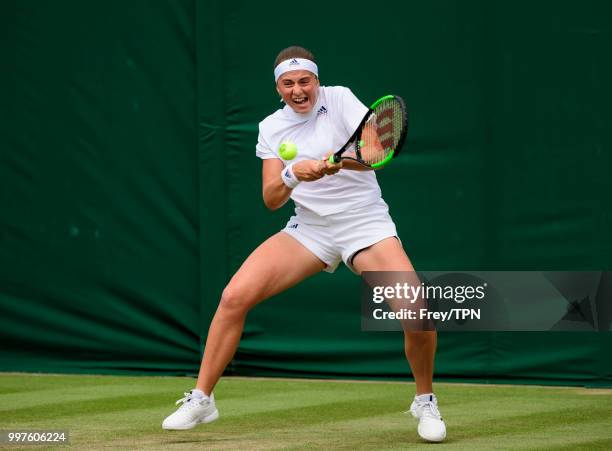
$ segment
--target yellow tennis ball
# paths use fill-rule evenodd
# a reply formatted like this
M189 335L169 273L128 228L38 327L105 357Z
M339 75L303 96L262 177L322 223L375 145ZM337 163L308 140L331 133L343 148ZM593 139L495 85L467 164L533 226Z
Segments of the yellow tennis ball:
M285 141L281 143L279 149L279 153L282 159L287 160L291 160L296 157L298 152L296 144L290 141Z

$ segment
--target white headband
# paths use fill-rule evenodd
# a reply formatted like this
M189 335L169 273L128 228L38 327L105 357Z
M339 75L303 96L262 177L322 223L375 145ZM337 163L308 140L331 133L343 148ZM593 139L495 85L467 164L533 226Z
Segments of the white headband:
M312 61L307 59L301 58L294 58L283 61L278 64L274 70L275 81L277 81L284 73L295 70L305 70L309 71L313 73L318 77L318 68L316 64Z

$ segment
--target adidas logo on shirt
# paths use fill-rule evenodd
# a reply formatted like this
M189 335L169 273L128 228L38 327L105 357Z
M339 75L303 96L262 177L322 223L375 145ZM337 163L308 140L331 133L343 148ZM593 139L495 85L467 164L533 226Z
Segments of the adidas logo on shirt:
M321 106L317 112L317 116L319 116L323 114L327 114L327 108L326 110L325 106Z
M287 228L290 228L297 229L299 224L294 224L287 226Z

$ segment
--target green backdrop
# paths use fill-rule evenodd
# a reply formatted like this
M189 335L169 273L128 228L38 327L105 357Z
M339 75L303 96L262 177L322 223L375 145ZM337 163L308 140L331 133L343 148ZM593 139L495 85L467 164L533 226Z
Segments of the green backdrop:
M209 323L225 283L253 248L284 225L292 207L268 213L261 200L260 162L254 154L258 122L279 107L272 76L272 63L278 50L295 42L313 49L318 59L322 84L348 86L366 103L389 91L404 96L412 114L406 154L378 176L406 249L418 270L600 270L612 267L611 138L612 25L608 21L612 8L607 2L497 2L475 1L389 2L389 10L373 10L371 2L310 2L297 8L282 2L160 1L100 2L13 0L0 4L0 137L0 369L6 371L195 374ZM332 276L322 273L253 310L238 352L228 371L232 374L404 378L408 372L400 334L360 332L359 280L344 268ZM436 374L447 379L612 385L612 333L440 333Z

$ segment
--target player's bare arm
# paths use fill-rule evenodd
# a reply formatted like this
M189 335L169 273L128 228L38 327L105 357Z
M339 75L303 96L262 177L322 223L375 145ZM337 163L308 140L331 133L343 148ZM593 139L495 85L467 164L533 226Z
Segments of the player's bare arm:
M262 165L262 185L264 203L268 209L275 210L283 206L289 200L292 190L282 180L280 173L284 167L283 162L278 159L265 159ZM342 164L331 165L324 161L308 160L304 160L292 165L293 173L300 182L310 182L315 181L327 175L332 175L338 172L342 168Z

